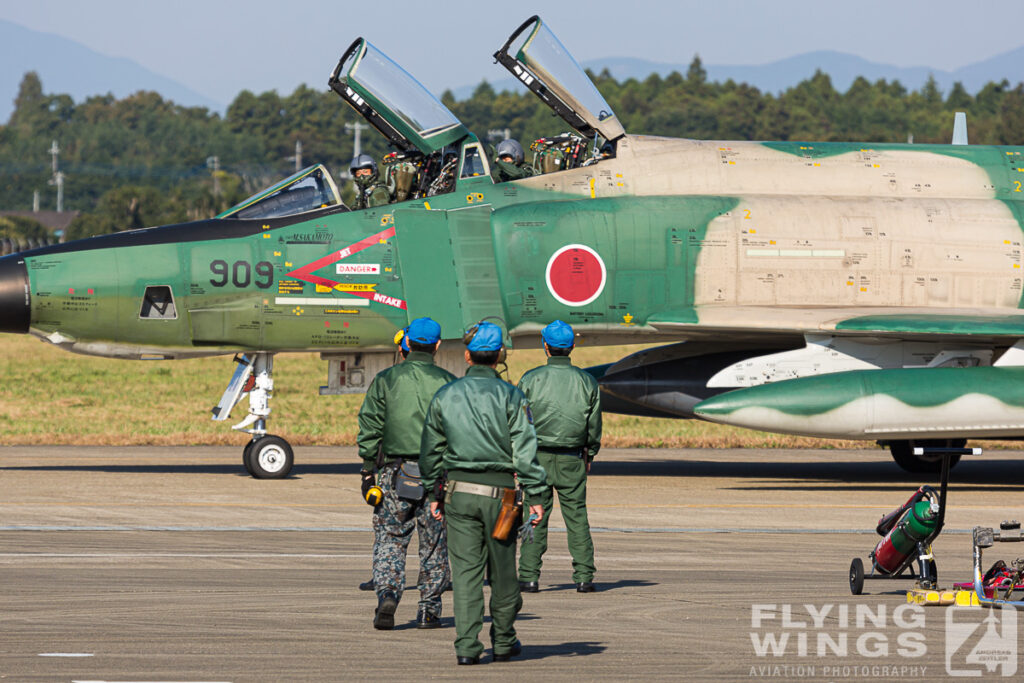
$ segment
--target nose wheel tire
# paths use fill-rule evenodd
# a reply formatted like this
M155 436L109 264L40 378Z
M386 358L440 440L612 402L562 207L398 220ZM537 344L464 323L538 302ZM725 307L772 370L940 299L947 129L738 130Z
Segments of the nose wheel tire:
M252 447L256 439L252 439L247 442L243 450L242 463L247 473L251 476L255 476L250 464L249 457Z
M273 435L266 435L251 442L244 454L246 467L252 476L258 479L277 479L286 477L291 471L294 459L292 448L284 438Z

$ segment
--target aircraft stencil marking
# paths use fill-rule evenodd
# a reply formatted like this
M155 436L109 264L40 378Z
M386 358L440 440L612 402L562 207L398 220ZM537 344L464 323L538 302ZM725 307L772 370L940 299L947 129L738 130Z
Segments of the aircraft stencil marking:
M375 275L380 274L380 264L347 264L339 263L336 267L336 274L342 275L349 274L371 274Z
M546 270L546 282L549 290L556 300L566 305L576 307L588 304L595 300L602 292L606 283L607 275L605 264L596 251L586 245L578 244L571 244L563 247L554 253L548 262Z
M347 292L354 295L403 310L407 309L406 302L402 299L385 295L370 289L363 291L354 291L350 288L354 285L348 285L315 275L312 272L336 263L369 247L379 244L384 244L390 238L395 237L395 230L393 226L387 229L314 261L286 274L309 283ZM351 264L353 268L357 269L361 267L376 267L379 273L379 264ZM333 299L329 300L325 299L324 304L336 303L340 300ZM337 265L337 272L342 273L342 265ZM345 305L355 305L349 303Z

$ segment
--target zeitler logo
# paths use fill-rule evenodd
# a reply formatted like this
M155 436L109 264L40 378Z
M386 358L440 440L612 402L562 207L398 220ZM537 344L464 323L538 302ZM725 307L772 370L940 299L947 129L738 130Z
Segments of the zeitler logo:
M1009 677L1016 674L1018 663L1017 628L1017 611L1011 606L1003 606L1002 609L984 609L980 607L951 607L946 610L946 671L950 676L967 677L979 677L993 674L998 670L1000 676Z

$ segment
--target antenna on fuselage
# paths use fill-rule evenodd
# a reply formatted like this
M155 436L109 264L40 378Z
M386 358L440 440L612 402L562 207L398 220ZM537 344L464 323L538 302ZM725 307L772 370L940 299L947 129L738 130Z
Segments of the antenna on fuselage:
M954 126L951 144L956 145L969 145L968 140L966 116L966 112L955 112Z

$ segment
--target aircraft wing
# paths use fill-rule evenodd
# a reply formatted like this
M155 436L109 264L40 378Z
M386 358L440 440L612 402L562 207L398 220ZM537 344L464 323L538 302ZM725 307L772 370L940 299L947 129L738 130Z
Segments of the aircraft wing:
M903 338L990 339L1010 340L1024 337L1024 311L1001 309L975 309L975 313L965 315L965 309L866 307L842 307L705 306L686 311L653 314L647 321L649 325L661 331L689 332L697 336L732 333L748 336L752 333L783 335L827 334L838 337L846 336Z

